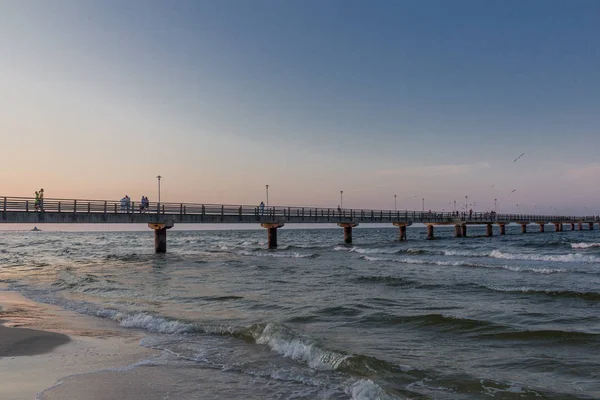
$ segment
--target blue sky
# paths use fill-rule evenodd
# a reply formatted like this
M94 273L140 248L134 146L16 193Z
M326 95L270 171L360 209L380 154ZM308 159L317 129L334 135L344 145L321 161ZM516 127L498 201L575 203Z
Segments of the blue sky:
M28 195L43 185L49 197L119 198L124 194L155 197L155 175L163 175L164 200L255 204L264 199L264 184L270 184L272 203L337 207L342 189L346 207L393 207L393 193L398 195L399 208L420 209L423 196L429 209L448 209L468 195L477 209L491 209L495 197L502 211L575 212L594 209L600 191L593 182L600 178L599 112L600 96L600 2L593 1L153 1L40 1L0 2L0 101L0 131L10 155L0 162L2 190L9 195ZM526 155L514 164L512 160L525 151ZM31 160L15 170L21 160Z

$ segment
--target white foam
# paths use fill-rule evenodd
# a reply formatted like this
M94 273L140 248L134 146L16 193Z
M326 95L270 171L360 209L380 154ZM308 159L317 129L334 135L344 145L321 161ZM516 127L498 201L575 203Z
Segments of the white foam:
M287 253L279 252L256 252L242 251L238 254L249 256L267 257L280 258L311 258L317 256L311 253L309 254L304 254L296 252Z
M573 243L572 242L571 247L575 249L580 249L593 248L600 247L600 243Z
M471 263L463 261L439 261L409 258L397 258L399 259L381 257L363 256L361 258L368 261L376 261L393 262L411 264L449 266L462 266L480 268L504 269L516 272L528 272L544 274L563 273L567 271L565 269L555 268L523 268L515 266L503 265L489 265L477 263Z
M496 286L490 285L483 285L486 287L492 290L502 292L509 292L507 293L516 292L528 293L531 292L536 292L536 289L535 289L531 287L512 287L504 288Z
M524 268L513 266L504 265L500 266L488 266L494 268L499 268L517 272L529 272L543 274L548 274L561 273L568 272L564 269L542 268Z
M396 249L386 249L380 248L366 249L357 247L353 247L348 251L353 252L355 252L361 254L394 254L398 252L398 250Z
M341 246L337 246L332 250L337 251L350 251L351 249L352 248Z
M356 381L346 388L345 389L345 393L353 400L369 400L373 399L384 400L389 400L396 399L396 397L393 397L388 394L378 385L369 379L363 379Z
M303 338L295 336L291 331L280 325L269 323L259 335L256 339L256 343L268 345L274 351L285 357L305 362L312 368L320 370L336 370L348 356L332 351L325 350L318 347L314 341L308 338Z
M417 264L421 265L425 264L428 265L451 266L459 266L470 265L463 261L438 261L422 259L412 258L389 258L379 257L365 256L361 256L362 259L369 261L381 261L394 262L408 264Z
M450 250L445 250L444 249L443 254L447 256L451 256L472 257L483 257L487 256L487 253L481 253L464 251Z
M504 253L498 250L493 250L489 255L489 257L493 258L513 260L523 260L555 262L578 262L593 263L600 262L600 258L598 258L593 256L578 254L546 255L510 253Z
M118 322L120 326L127 328L145 329L151 332L167 334L182 334L194 331L193 325L184 323L177 321L170 321L160 317L157 317L144 313L134 315L116 314L114 320Z

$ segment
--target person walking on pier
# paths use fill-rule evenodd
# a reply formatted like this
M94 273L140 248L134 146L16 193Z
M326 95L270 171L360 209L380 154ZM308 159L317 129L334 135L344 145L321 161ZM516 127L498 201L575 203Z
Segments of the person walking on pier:
M469 219L473 218L472 217L472 214L473 212L471 208L469 211Z
M142 196L140 203L140 212L143 212L148 210L149 206L148 198L144 196Z
M35 191L35 200L34 207L37 212L39 209L39 192L37 191Z
M120 208L122 213L126 212L128 208L128 197L126 194L120 201Z
M39 192L39 208L42 212L43 210L43 202L44 190L42 187Z
M260 206L259 204L260 214L263 215L264 215L264 209L265 207L264 202L261 201Z

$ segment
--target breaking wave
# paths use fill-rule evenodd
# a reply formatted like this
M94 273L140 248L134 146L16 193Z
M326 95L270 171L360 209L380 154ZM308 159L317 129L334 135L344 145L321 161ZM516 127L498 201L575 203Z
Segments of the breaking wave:
M526 272L542 274L551 274L568 272L564 269L556 268L545 268L523 267L504 265L493 265L463 261L451 261L431 260L411 258L390 258L382 257L362 256L361 258L367 261L376 261L393 262L407 264L429 265L448 266L460 266L476 268L503 269L518 272Z
M548 255L527 254L515 253L504 253L498 250L494 250L488 255L492 258L512 260L526 260L535 261L558 262L568 263L573 262L596 263L600 262L600 258L592 256L579 254Z
M600 243L572 243L570 248L577 249L598 248L600 248Z

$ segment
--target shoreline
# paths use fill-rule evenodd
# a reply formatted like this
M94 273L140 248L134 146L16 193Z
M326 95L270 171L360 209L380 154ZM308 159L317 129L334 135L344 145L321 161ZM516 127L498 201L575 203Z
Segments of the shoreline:
M0 398L4 400L30 400L35 399L46 390L60 384L63 379L71 376L124 367L155 357L160 352L140 346L139 342L146 335L138 330L121 328L114 322L65 310L57 306L35 302L14 291L7 291L6 287L0 284Z

